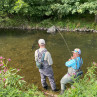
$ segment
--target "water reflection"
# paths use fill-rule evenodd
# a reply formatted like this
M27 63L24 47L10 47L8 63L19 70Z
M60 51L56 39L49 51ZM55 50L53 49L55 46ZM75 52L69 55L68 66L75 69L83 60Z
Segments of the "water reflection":
M47 33L43 31L39 31L15 30L7 30L1 29L0 32L0 56L3 56L7 58L11 58L12 59L12 63L11 61L10 64L12 67L21 68L20 75L24 76L25 80L29 83L33 83L39 87L41 90L40 76L37 68L36 67L34 59L34 53L38 46L37 42L39 38L44 38L46 41L46 47L51 54L54 62L53 67L55 80L58 88L59 86L60 88L60 80L65 73L67 72L67 68L64 64L70 57L70 55L64 42L59 33L54 34L56 35L47 34ZM82 68L86 73L86 68L92 63L90 62L96 61L97 57L96 55L97 49L97 34L90 34L72 33L67 33L63 32L62 34L66 40L71 51L75 48L79 47L82 51L82 56L84 63L82 67Z

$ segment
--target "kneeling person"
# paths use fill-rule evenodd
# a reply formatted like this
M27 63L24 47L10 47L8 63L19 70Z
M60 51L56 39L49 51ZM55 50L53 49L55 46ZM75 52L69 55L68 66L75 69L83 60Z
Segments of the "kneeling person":
M61 84L61 94L63 94L65 90L66 86L65 88L65 84L72 82L73 82L72 77L74 76L78 76L84 72L79 71L81 70L80 69L83 63L83 61L80 55L81 55L81 50L79 48L75 48L77 49L73 49L75 50L71 52L73 52L73 56L64 64L68 67L68 71L66 75L64 76L63 77L60 82ZM82 72L78 74L77 75L78 72Z

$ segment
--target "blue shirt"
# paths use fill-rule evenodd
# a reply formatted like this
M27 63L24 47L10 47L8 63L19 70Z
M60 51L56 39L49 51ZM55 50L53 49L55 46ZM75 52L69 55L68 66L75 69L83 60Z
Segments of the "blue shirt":
M72 60L66 62L65 65L68 67L72 67L74 69L78 69L76 70L80 69L81 65L82 67L83 62L82 58L78 57L76 59L72 59Z

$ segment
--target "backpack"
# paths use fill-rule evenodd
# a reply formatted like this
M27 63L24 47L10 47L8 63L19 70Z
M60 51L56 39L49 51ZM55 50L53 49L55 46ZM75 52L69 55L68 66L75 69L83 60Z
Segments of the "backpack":
M38 60L37 58L36 64L37 68L42 69L43 67L43 65L45 54L47 50L43 50L42 52L39 52L39 48L37 51L38 55Z

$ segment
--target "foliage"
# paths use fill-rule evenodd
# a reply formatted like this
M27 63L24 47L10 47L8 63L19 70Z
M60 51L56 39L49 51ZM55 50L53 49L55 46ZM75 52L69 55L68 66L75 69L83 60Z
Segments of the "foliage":
M54 4L50 7L53 9L54 12L55 10L59 18L63 18L62 17L67 15L70 14L81 13L81 14L86 12L87 10L90 14L94 14L92 13L97 14L97 0L91 1L93 0L85 1L87 2L82 2L82 0L63 0L61 1L63 2Z
M2 57L0 57L2 60L0 62L1 62L0 66L2 66L2 70L0 72L0 83L2 83L1 87L6 87L7 85L10 86L18 88L18 87L21 88L25 82L25 81L21 79L24 78L19 75L17 75L17 72L20 70L18 69L7 68L9 67L7 66L9 61L11 61L11 59L4 60L6 59ZM6 64L5 62L6 60Z
M29 7L28 10L29 8L28 14L31 16L38 16L36 17L46 16L44 15L48 16L54 14L52 13L51 4L52 4L56 1L54 0L28 0L28 1L25 0L25 2L28 2Z
M97 1L92 1L94 2L85 2L85 3L80 5L77 10L78 13L84 13L85 11L89 11L90 14L95 13L93 14L97 14Z
M58 96L60 97L64 97L64 95L67 97L96 97L97 95L97 77L95 73L95 69L97 68L97 63L93 63L91 67L88 67L88 71L87 72L84 76L84 78L79 80L79 82L75 82L72 87L71 89L66 90L62 96Z
M17 72L21 71L18 69L13 69L8 67L8 62L12 60L10 59L5 59L4 57L0 57L0 65L1 69L0 74L0 97L38 97L36 96L40 97L44 97L44 95L40 92L38 91L37 86L36 88L33 84L30 88L28 87L27 87L25 83L27 83L23 80L25 79L19 75L17 75Z
M16 0L0 0L0 11L6 12L9 13L9 12L14 5Z
M15 4L11 10L10 9L10 13L21 13L25 15L26 13L27 15L29 5L22 0L17 0L15 3Z
M42 17L47 16L52 17L52 16L56 17L61 18L67 15L72 14L80 13L81 14L87 12L89 12L91 14L97 14L97 0L0 0L0 11L7 12L9 14L20 14L24 15L28 17Z

